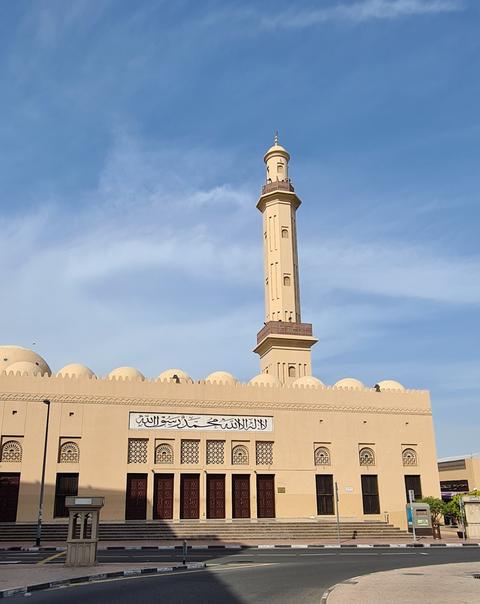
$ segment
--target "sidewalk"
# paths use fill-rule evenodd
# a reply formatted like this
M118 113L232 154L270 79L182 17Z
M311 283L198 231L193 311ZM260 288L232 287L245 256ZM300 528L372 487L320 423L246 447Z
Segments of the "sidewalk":
M386 604L416 604L420 602L440 604L471 604L480 602L480 578L474 578L474 574L480 575L480 560L477 562L446 564L409 568L371 574L351 579L345 582L335 585L331 591L322 598L322 604Z

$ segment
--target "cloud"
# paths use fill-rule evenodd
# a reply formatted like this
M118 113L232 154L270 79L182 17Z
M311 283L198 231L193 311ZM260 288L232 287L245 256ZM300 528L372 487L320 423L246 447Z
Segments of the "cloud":
M332 21L358 23L379 20L393 20L401 17L445 13L459 12L465 9L464 0L363 0L349 4L345 3L323 8L313 8L301 10L291 8L274 16L262 17L261 22L262 26L269 29L298 29L316 26Z

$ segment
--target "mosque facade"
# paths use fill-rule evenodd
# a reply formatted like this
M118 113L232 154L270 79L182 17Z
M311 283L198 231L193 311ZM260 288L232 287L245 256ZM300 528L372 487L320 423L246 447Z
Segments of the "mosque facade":
M371 387L354 378L345 378L330 386L312 375L311 348L317 343L311 324L303 322L301 314L296 224L296 213L301 204L288 173L290 155L277 139L265 155L266 177L256 208L261 212L264 253L265 321L258 333L254 351L259 355L261 372L247 383L241 383L230 373L219 370L196 382L181 369L169 369L150 380L133 367L120 367L100 378L85 366L74 362L53 373L45 360L35 352L18 346L0 346L0 522L33 522L37 519L47 417L44 521L66 522L65 497L71 495L106 497L102 518L107 521L262 518L335 518L337 511L342 519L389 521L402 529L406 526L405 505L409 488L417 497L440 494L429 391L408 389L394 380L382 379Z

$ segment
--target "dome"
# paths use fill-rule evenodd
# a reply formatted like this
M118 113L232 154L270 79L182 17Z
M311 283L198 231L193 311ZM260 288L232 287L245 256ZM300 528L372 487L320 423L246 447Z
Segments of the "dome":
M187 373L180 369L169 369L164 371L157 376L157 381L170 381L182 383L190 383L193 381Z
M73 363L67 365L58 371L56 375L58 377L75 377L79 378L81 377L92 378L96 377L92 370L82 364Z
M257 375L249 381L249 385L268 385L277 386L281 384L278 379L272 375L266 373L262 373Z
M145 381L145 376L137 369L132 367L124 366L115 369L110 372L107 376L109 380L116 379L121 379L138 380Z
M238 381L231 373L223 371L217 371L210 374L205 378L205 382L209 383L226 384L230 384L232 385L237 383Z
M31 376L41 375L41 370L39 366L32 362L26 361L18 361L8 366L7 373L13 372L15 374L19 373L23 375L24 374Z
M354 378L344 378L336 382L334 386L337 388L345 388L364 389L365 387L363 383L359 380Z
M389 390L405 390L405 387L397 381L393 380L385 380L378 382L378 385L380 389L380 391Z
M41 375L47 374L51 376L51 372L50 368L44 359L34 351L19 346L5 345L0 347L0 371L9 371L12 364L19 362L23 362L32 363L39 368Z
M322 381L317 378L313 376L304 376L295 380L292 385L295 386L306 386L321 387L325 387L325 385Z

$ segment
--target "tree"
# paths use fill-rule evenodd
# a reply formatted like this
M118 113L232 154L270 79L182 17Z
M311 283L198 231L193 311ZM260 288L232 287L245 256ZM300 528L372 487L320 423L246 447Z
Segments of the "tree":
M447 507L444 501L441 499L430 496L421 499L420 501L429 505L430 506L430 510L432 525L434 527L439 527L441 518L447 513Z
M459 493L452 498L452 499L446 506L446 513L447 513L463 524L463 515L461 503L461 500L465 493ZM468 493L468 495L480 496L480 490L473 490Z

